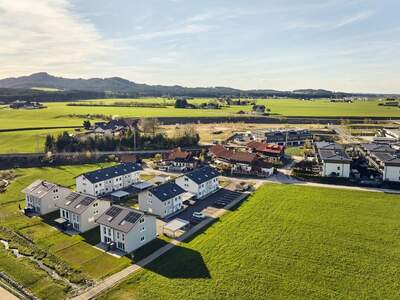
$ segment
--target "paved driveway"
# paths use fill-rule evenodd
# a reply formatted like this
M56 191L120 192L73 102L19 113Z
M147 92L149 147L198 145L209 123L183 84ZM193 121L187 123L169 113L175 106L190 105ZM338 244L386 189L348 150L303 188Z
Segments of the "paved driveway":
M190 206L180 213L168 219L168 221L173 219L178 218L189 221L194 212L200 212L204 210L207 216L207 209L211 208L212 210L214 203L218 200L225 200L228 204L243 194L228 189L229 188L223 188L219 190L215 193L206 198L201 200L197 200L195 205Z

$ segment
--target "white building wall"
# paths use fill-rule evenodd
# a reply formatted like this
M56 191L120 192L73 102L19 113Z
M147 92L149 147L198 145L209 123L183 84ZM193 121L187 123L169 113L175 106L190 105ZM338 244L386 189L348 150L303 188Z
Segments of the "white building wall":
M56 202L66 197L70 192L68 189L62 187L56 186L43 197L39 198L34 197L29 194L25 194L25 203L27 208L31 208L35 210L35 212L41 215L45 215L58 210L56 206Z
M148 216L146 215L141 219L145 221L139 221L130 232L126 233L119 231L104 225L100 225L100 234L102 243L106 243L109 241L115 242L117 248L126 252L129 253L141 247L155 239L157 235L156 222L156 218L153 216Z
M138 195L139 210L147 212L157 215L161 218L164 218L178 211L183 207L182 200L182 196L180 195L176 197L169 199L166 201L161 201L153 194L149 191L144 191Z
M119 176L114 177L100 182L95 183L91 183L90 181L85 178L85 176L81 175L76 178L76 185L78 193L83 193L88 195L97 196L106 195L130 186L135 183L139 182L140 171L136 171L125 175Z
M386 181L400 182L400 167L396 166L385 166L383 170L383 180Z
M219 189L219 182L218 178L213 178L208 181L201 184L198 184L186 176L181 176L175 180L176 184L186 191L195 194L198 199L204 198L215 192Z
M350 177L350 164L340 163L333 163L323 162L322 171L322 176L327 176L325 177L333 176L330 174L334 173L337 174L338 177L342 177L346 178Z

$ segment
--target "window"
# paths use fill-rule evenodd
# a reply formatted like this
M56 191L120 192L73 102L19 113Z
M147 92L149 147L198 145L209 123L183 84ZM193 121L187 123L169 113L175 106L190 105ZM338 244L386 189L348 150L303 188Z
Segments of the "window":
M139 222L142 223L144 223L145 219L143 218L141 218Z
M103 227L103 233L106 234L106 227Z
M111 229L109 227L108 231L108 235L111 236Z
M338 165L337 170L340 170L342 168L339 166Z
M118 231L117 233L116 236L117 234L117 239L119 239L120 235Z
M126 234L122 233L122 241L126 240L125 239L125 235Z
M98 202L97 202L93 204L93 207L97 207L98 206Z
M141 242L144 242L145 241L145 237L143 235L140 239Z
M140 230L140 232L144 232L145 231L145 227L142 227Z

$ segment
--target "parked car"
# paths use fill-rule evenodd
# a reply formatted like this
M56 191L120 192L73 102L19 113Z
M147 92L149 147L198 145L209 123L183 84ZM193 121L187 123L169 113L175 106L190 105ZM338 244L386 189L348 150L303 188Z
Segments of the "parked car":
M228 204L229 204L228 202L221 200L219 200L215 202L214 205L214 206L218 208L222 208L224 207Z
M197 224L204 220L206 216L205 217L204 213L200 212L194 212L191 217L190 220L191 223L193 224Z

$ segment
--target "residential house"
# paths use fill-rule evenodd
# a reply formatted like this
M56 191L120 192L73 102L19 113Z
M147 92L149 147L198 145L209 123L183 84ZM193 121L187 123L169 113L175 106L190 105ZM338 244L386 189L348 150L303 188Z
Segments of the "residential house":
M131 162L132 163L124 163L114 166L85 173L80 175L76 179L77 192L97 197L113 193L114 192L126 188L139 181L140 171L144 170L140 164Z
M369 144L362 144L358 146L358 150L361 156L365 157L372 166L378 171L382 174L382 179L385 181L400 182L400 155L396 150L392 148L387 144L381 144L371 143Z
M220 145L214 145L210 150L211 159L218 167L224 171L229 171L231 174L246 175L264 177L271 176L274 172L274 168L273 164L267 161L255 153L244 152L236 151L229 150L224 147Z
M170 217L178 212L183 209L183 195L187 192L174 182L170 181L170 182L165 183L147 190L139 194L138 197L139 209L145 212L148 212L156 215L162 218Z
M304 145L306 141L313 142L313 135L307 130L279 130L275 131L257 131L254 136L255 140L264 142L270 144L275 144L288 147L300 146Z
M339 144L335 143L323 142L318 142L314 144L315 149L316 157L321 167L320 171L320 175L326 177L339 177L350 178L350 167L352 160L346 152L343 146Z
M43 215L59 210L56 206L56 202L66 197L70 192L68 189L46 181L42 180L36 180L22 191L25 195L26 209L30 212L35 213L39 215Z
M268 162L272 163L277 164L281 163L284 159L285 155L285 147L280 145L263 143L264 142L253 141L247 144L247 148L250 152L258 154L267 160Z
M101 243L109 246L111 250L113 247L126 253L130 253L155 239L157 235L156 220L156 216L135 209L114 205L113 205L95 221L100 225L100 231Z
M163 159L162 164L163 166L167 167L168 171L177 171L181 172L195 169L198 165L199 162L197 158L194 157L192 152L183 150L179 147L175 149L174 149L167 153L166 154Z
M183 175L175 180L176 184L186 191L192 193L198 199L202 199L207 197L211 194L215 192L219 189L219 182L218 178L220 174L217 170L209 166L205 166L189 173Z
M114 135L126 133L129 129L133 132L137 132L139 131L138 126L139 120L137 119L114 119L108 122L98 122L94 124L93 128L93 132L104 135Z
M64 220L63 224L71 224L72 229L82 233L94 228L99 225L94 221L108 209L111 205L109 201L101 200L94 197L82 194L71 192L68 196L59 200L56 205L60 211L60 218Z

